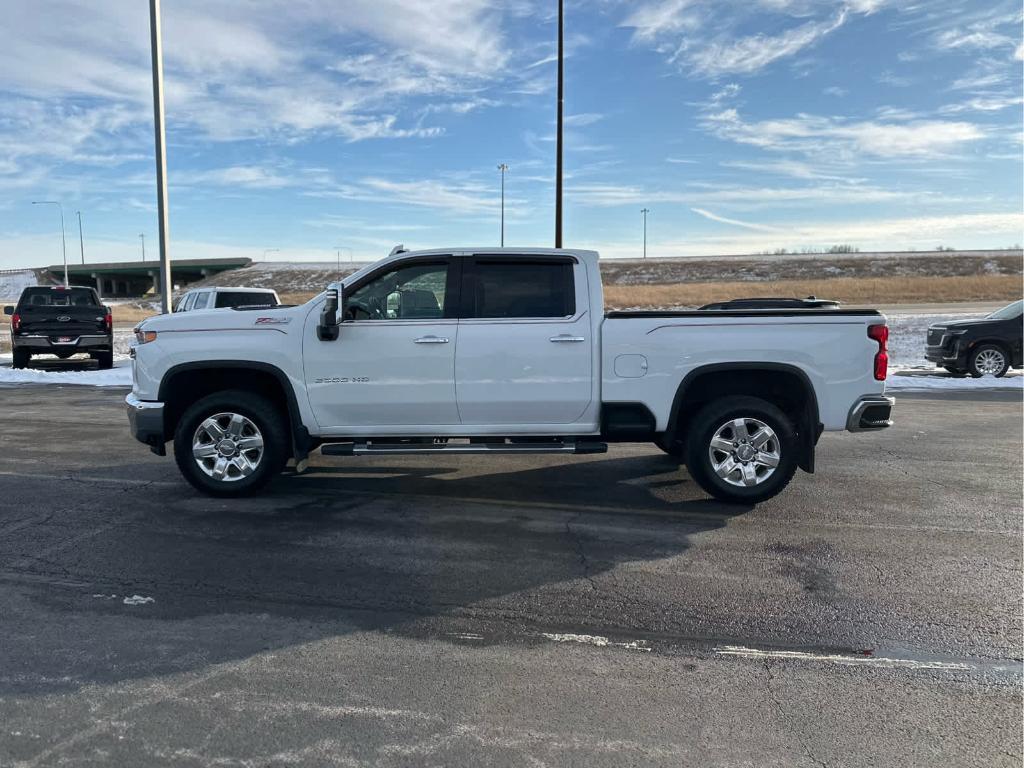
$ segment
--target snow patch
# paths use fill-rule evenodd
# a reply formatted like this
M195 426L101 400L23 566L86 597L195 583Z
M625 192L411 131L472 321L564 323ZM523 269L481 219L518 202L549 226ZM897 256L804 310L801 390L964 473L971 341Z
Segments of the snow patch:
M130 360L122 360L115 362L115 367L108 370L42 370L33 368L21 369L11 369L11 355L0 356L0 385L38 384L83 385L106 387L132 387L132 373Z
M6 271L0 272L0 300L17 300L20 296L24 288L37 285L38 280L35 274L32 270L20 270L18 271Z
M141 605L149 603L154 603L155 599L151 597L136 594L130 597L125 597L122 602L126 605Z

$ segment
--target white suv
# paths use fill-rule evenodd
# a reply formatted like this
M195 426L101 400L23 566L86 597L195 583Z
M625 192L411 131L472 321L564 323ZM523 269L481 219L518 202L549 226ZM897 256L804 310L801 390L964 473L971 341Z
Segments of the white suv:
M276 291L270 289L239 287L208 287L190 290L181 297L175 306L174 312L186 312L194 310L217 308L228 308L244 306L277 306L281 304Z

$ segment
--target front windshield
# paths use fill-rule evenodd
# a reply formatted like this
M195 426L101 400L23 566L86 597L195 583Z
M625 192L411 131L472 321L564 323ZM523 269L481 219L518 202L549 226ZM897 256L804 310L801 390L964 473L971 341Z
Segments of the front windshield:
M1024 301L1017 301L990 314L986 319L997 319L1004 320L1019 317L1024 313Z

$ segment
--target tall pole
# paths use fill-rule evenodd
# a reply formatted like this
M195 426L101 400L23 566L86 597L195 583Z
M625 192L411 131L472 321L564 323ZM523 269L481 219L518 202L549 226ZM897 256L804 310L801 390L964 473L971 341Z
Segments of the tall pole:
M645 207L641 211L643 218L643 259L646 259L647 253L647 214L649 213L649 209Z
M168 251L169 226L168 215L168 199L166 171L165 122L164 114L162 49L160 0L150 0L150 21L155 143L160 265L161 304L163 313L170 313L172 309L171 296L173 286L171 279L170 257Z
M145 262L145 248L144 233L140 233L139 236L141 242L142 262Z
M64 276L64 286L69 287L66 247L65 226L64 221L62 204L57 201L33 201L32 205L41 204L55 205L59 208L61 224L62 248L63 266Z
M563 43L563 0L558 1L558 40L557 63L557 100L556 175L555 240L555 248L562 248L562 220L563 160L563 106L564 102L563 73L564 48Z
M78 219L80 238L80 246L81 262L84 266L85 263L84 256L84 241L82 225L82 219L80 210L76 212Z
M505 174L509 167L506 163L502 163L497 166L501 174L501 212L500 235L500 246L504 248L505 240Z

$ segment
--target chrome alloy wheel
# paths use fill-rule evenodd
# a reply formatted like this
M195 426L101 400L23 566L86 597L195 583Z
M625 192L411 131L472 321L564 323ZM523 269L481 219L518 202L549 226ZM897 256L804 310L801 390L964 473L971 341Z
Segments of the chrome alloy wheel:
M713 471L730 486L751 487L761 484L773 474L781 459L779 437L767 424L755 418L737 418L727 422L718 428L711 439L708 451Z
M249 476L257 469L264 455L264 442L262 434L253 421L240 414L227 412L215 414L204 420L196 430L192 442L192 451L195 462L206 475L220 482L234 482Z
M1005 358L1002 352L996 349L989 348L981 351L977 356L975 360L975 367L978 372L983 375L996 375L1001 372L1005 364Z

